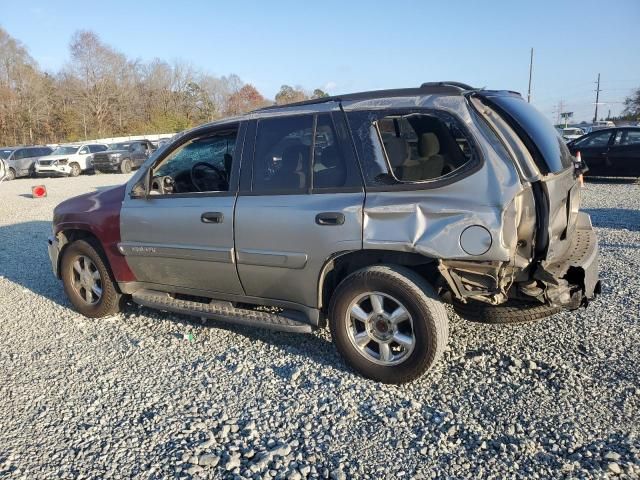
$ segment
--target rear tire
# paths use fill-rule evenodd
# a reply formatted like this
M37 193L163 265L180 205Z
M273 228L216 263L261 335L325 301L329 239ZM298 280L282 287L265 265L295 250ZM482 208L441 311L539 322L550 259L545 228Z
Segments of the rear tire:
M439 300L435 291L424 279L407 268L391 265L380 265L361 269L350 275L341 282L332 296L329 311L329 321L332 337L337 349L350 366L365 377L385 383L400 384L415 380L435 363L442 353L448 340L448 321L445 308Z
M541 319L546 318L561 311L561 307L554 307L538 303L521 301L522 300L509 300L503 304L499 305L491 305L476 301L470 300L465 304L454 299L453 305L455 312L464 319L477 322L491 324L514 324L525 323Z
M78 240L65 247L61 263L61 276L65 292L77 311L87 317L98 318L114 314L121 310L123 296L116 290L115 283L107 266L107 262L101 254L102 250L95 241Z
M128 159L124 159L126 160L123 160L120 166L120 169L121 173L127 174L131 172L132 170L132 165L130 160Z
M70 172L70 176L72 177L76 177L80 175L81 171L79 164L74 162L70 164L71 171Z

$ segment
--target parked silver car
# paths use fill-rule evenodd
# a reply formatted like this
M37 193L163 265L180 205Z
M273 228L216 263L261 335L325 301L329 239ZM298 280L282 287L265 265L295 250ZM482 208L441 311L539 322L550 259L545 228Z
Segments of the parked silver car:
M48 155L54 150L47 146L27 146L25 147L14 147L0 148L0 154L5 162L7 170L6 176L6 180L12 180L18 177L23 177L35 174L35 163L39 157Z
M338 350L356 371L381 382L402 383L418 377L438 359L448 342L448 320L443 301L451 301L463 317L492 322L522 322L585 305L599 290L597 241L588 215L579 211L581 169L546 118L514 92L477 90L457 82L425 83L419 88L366 92L262 109L249 114L204 125L174 137L169 145L152 155L126 185L70 199L55 208L49 251L53 267L73 305L86 316L101 317L119 311L126 295L139 304L159 309L261 327L304 332L329 325Z

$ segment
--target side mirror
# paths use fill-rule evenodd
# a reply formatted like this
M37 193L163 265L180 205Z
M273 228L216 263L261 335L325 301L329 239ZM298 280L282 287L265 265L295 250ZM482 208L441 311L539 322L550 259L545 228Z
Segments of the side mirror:
M151 168L149 168L144 174L142 178L134 185L130 192L130 198L135 199L146 199L149 197L149 193L151 186Z
M145 183L146 177L145 175L145 179L140 180L139 182L134 185L130 192L130 198L134 199L145 198L146 198L146 190Z

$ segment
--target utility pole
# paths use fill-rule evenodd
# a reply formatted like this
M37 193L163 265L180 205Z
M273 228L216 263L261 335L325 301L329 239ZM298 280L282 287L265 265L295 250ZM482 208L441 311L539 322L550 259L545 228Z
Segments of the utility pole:
M597 79L596 99L595 106L595 110L593 122L594 124L597 120L598 114L599 94L601 90L600 89L600 74L599 72Z
M527 100L529 104L531 100L531 90L532 76L533 56L533 52L535 51L531 47L530 58L529 81L528 87L528 91Z
M556 121L556 125L559 125L561 120L564 107L564 103L562 99L558 102L558 104L556 112L557 116Z

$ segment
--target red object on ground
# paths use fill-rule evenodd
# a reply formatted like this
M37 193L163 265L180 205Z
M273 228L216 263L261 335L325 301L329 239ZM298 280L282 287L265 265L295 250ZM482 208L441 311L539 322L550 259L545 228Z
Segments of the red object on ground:
M35 198L42 198L47 196L46 186L42 185L37 185L39 186L33 186L32 189L32 197Z

